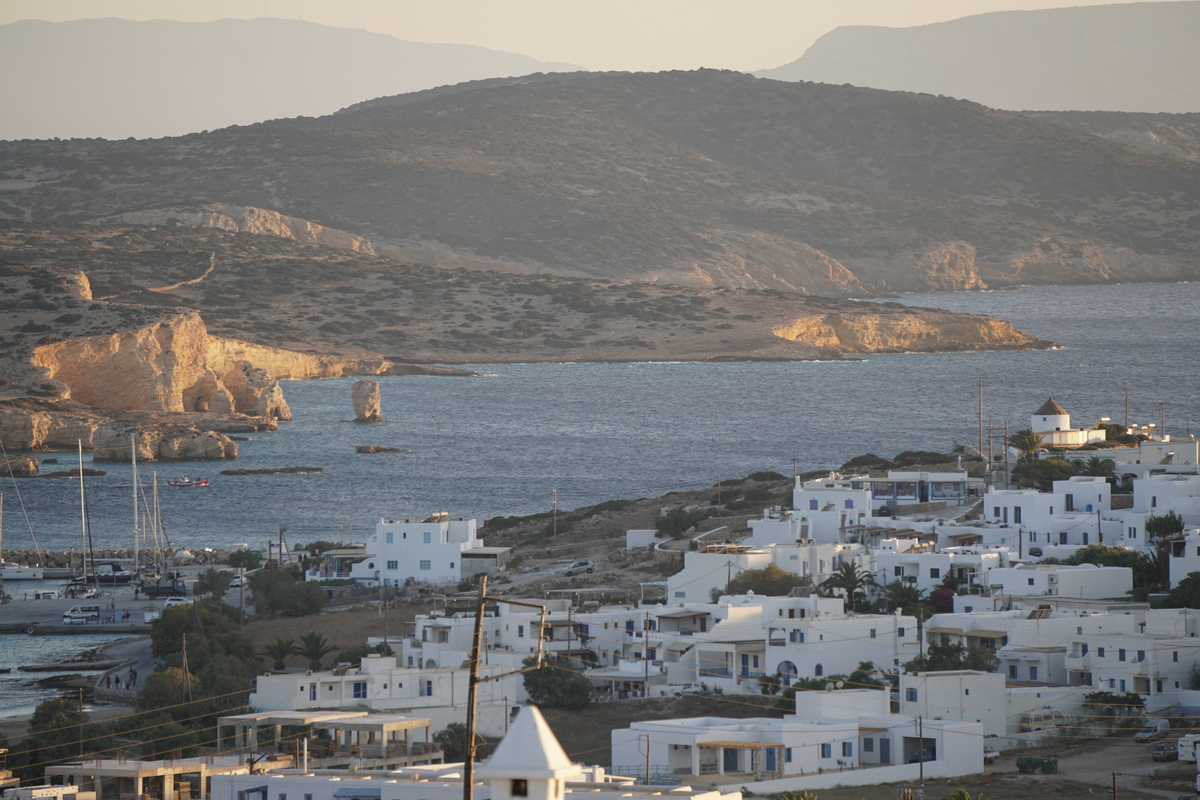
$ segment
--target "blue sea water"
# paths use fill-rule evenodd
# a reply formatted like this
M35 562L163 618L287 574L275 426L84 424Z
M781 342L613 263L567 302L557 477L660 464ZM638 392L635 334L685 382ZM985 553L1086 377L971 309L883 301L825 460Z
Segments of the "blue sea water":
M547 364L478 366L481 378L415 377L381 378L384 423L355 424L350 401L351 379L288 382L283 387L295 420L242 444L239 463L144 464L140 477L213 476L208 489L160 489L166 530L174 545L200 549L246 542L257 548L276 537L281 522L291 543L322 539L362 540L380 517L405 518L445 509L455 516L497 516L549 510L554 488L562 510L615 498L635 498L712 485L719 479L765 469L789 473L795 458L801 471L833 467L864 451L889 456L906 449L948 450L955 442L974 443L978 437L977 379L984 376L984 420L1026 428L1031 412L1052 394L1083 425L1103 416L1125 421L1125 388L1129 388L1130 422L1158 422L1165 401L1166 430L1177 437L1200 418L1200 385L1194 353L1200 284L1028 288L1017 291L902 296L899 302L998 316L1063 348L1049 351L877 356L846 362ZM41 547L57 550L80 546L78 487L74 481L24 480L18 483L24 508L18 505L12 481L5 481L5 546L30 547L30 525ZM110 474L87 481L92 532L96 547L127 547L132 526L130 465L96 464ZM318 466L323 474L235 477L216 475L225 467ZM357 443L411 449L401 454L357 455ZM72 454L58 454L60 470L71 466Z

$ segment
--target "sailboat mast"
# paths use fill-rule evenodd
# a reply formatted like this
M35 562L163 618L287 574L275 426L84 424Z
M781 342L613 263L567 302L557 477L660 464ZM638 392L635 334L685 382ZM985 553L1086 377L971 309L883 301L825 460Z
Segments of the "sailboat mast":
M140 565L139 556L139 528L138 483L135 440L135 435L130 433L132 474L133 520L133 569L136 580Z
M3 549L2 545L3 533L3 492L0 490L0 602L5 598L3 582Z
M81 559L81 574L86 585L86 570L88 550L87 531L87 521L84 482L82 452L82 440L78 440L78 456L80 487L81 533L82 540Z

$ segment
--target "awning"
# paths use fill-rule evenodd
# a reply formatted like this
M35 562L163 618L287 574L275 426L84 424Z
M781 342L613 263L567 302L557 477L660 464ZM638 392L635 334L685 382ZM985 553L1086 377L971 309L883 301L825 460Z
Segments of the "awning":
M972 630L965 633L965 636L973 638L991 638L996 639L1005 637L1009 634L1005 631L987 630Z
M964 633L962 629L941 627L926 629L925 633L929 634L950 635L962 636Z
M981 538L983 534L976 532L971 533L960 533L948 534L948 538L955 540Z
M786 745L782 743L769 743L734 741L717 741L715 742L698 742L696 747L705 748L721 748L726 749L749 750L772 748L782 748Z
M365 800L379 800L381 797L381 788L342 788L334 792L333 796L336 798L362 798Z
M667 618L684 618L700 616L706 616L710 613L707 611L685 610L680 610L678 611L662 612L657 615L658 619Z
M870 727L860 726L858 730L860 734L875 733L885 732L890 729L883 727Z

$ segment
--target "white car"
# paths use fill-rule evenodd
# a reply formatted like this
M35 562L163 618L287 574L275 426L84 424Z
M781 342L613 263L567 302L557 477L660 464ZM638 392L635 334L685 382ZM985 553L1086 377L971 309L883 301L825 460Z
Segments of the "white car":
M579 560L562 570L564 575L570 577L582 573L590 574L594 572L594 565L592 561L588 560Z
M164 602L164 609L167 609L179 606L192 604L193 600L188 598L175 596L167 598Z
M235 575L228 584L228 588L232 589L241 588L243 585L243 577L240 575Z

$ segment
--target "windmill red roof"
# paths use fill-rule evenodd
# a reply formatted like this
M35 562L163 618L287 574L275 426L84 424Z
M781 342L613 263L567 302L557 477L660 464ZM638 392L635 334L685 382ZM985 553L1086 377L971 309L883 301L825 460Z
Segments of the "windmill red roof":
M1064 409L1055 401L1049 397L1046 402L1035 412L1035 415L1049 416L1058 415L1065 416L1068 412Z

